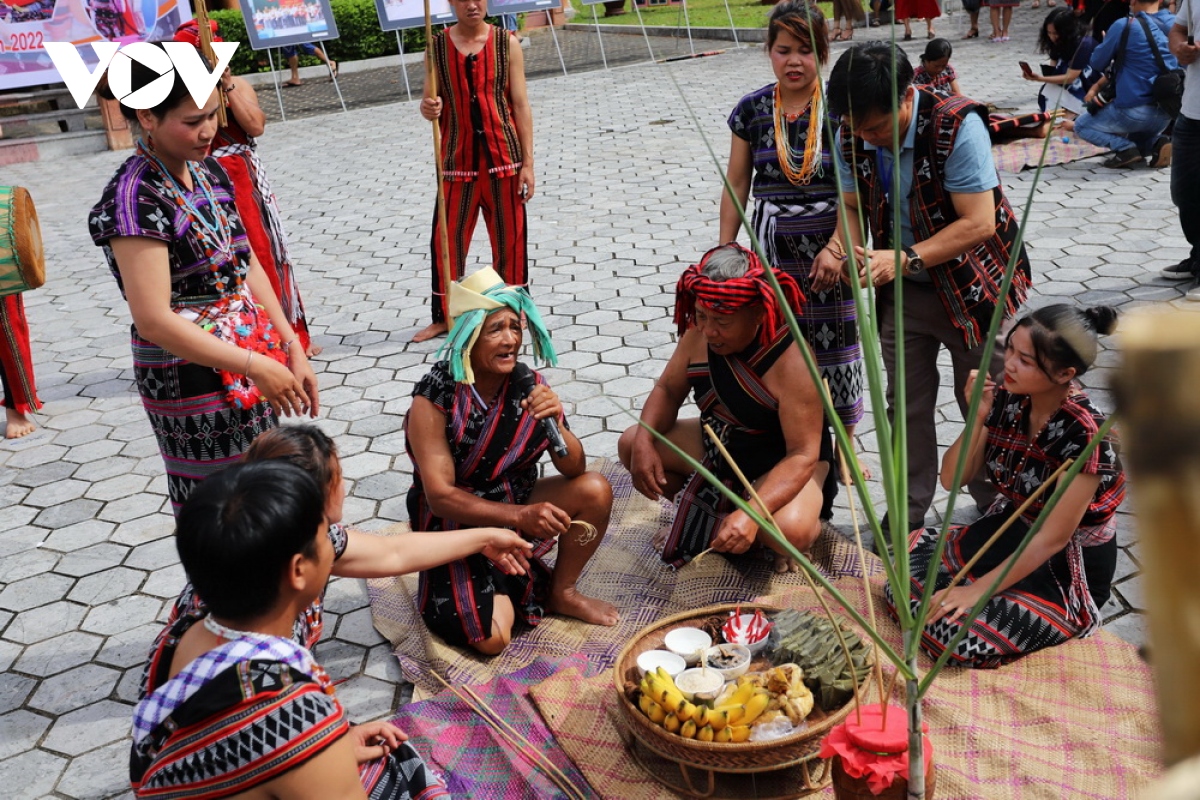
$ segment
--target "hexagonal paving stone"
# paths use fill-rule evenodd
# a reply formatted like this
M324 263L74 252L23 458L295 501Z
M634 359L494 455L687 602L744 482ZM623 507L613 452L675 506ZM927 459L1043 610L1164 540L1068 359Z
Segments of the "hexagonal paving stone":
M67 478L35 488L22 500L25 504L35 507L44 508L65 503L72 500L82 497L90 485L80 480Z
M175 564L153 571L140 590L142 594L164 599L177 597L187 581L182 565Z
M58 564L60 558L58 554L36 547L12 554L3 556L0 560L0 583L12 583L33 576L49 572Z
M146 576L143 572L123 567L118 567L98 574L87 576L79 580L68 596L71 600L93 606L108 602L112 600L130 595L137 591Z
M337 690L338 700L346 709L349 716L357 722L363 722L391 718L395 713L398 684L365 675L357 675L338 685Z
M108 540L116 526L111 523L93 519L89 519L54 530L46 539L45 546L55 550L66 552L77 551Z
M72 578L51 574L38 575L11 583L0 593L0 607L15 612L25 611L45 604L65 594L73 582Z
M131 473L127 473L93 483L86 491L86 497L103 501L110 501L134 495L144 490L150 481L149 477Z
M24 644L32 644L76 629L87 612L87 607L82 605L65 601L56 601L18 614L4 632L5 638Z
M337 640L327 639L318 643L313 650L314 655L318 663L322 665L334 680L340 680L354 676L361 671L366 648L361 646ZM330 621L326 621L326 630L331 629Z
M144 517L154 515L162 509L164 497L144 492L106 503L98 516L102 519L118 523L124 523Z
M386 641L375 629L372 622L370 608L360 608L360 609L343 614L337 628L336 638L341 641L359 644L369 647Z
M126 559L124 565L133 569L154 570L179 562L178 552L173 537L161 539L134 547Z
M33 748L43 733L51 725L51 720L22 709L11 712L0 716L0 730L4 730L4 735L0 737L0 759L5 759Z
M82 708L109 696L121 675L119 671L94 664L86 664L69 671L43 680L29 703L30 707L54 715L62 715L74 710Z
M28 646L15 662L14 669L18 671L41 677L57 674L90 661L98 650L102 641L101 637L79 631L72 631L44 641Z
M174 534L174 517L168 513L158 513L121 523L110 537L111 541L122 544L131 545L138 545L148 542L155 541Z
M55 461L41 466L18 470L14 469L15 483L22 486L33 488L51 484L69 477L78 469L78 465L69 462Z
M83 800L101 796L111 800L135 800L132 792L128 790L129 781L128 764L129 743L125 741L112 744L72 760L55 789L63 796Z
M154 621L109 637L95 657L95 662L123 669L140 668L145 662L151 646L163 628L162 624Z
M84 630L104 635L114 635L131 629L141 625L154 623L158 617L163 604L161 599L139 594L121 598L105 604L93 607L80 627Z
M47 508L40 512L34 520L34 524L54 530L92 519L100 509L102 504L98 501L80 498Z
M87 575L117 566L125 559L129 551L128 547L107 542L104 542L69 553L61 558L53 570L57 573L76 577Z
M34 679L6 672L0 674L0 714L5 714L22 706L38 682Z
M132 706L109 700L103 700L58 717L50 731L40 745L43 749L74 756L129 737Z
M6 760L0 762L0 785L5 787L6 796L14 800L33 800L50 794L67 764L67 759L41 750L29 750Z

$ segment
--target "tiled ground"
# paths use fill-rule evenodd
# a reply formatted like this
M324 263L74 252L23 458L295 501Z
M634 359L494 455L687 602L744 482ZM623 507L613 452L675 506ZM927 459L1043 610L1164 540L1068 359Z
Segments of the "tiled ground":
M9 798L124 796L130 704L142 657L167 603L183 582L172 546L162 465L131 382L127 311L86 233L85 214L123 154L106 154L10 167L4 181L29 187L38 203L48 255L50 284L27 297L39 383L46 406L38 434L0 445L0 781ZM534 292L563 354L561 367L549 371L590 454L612 455L620 432L670 352L672 288L680 268L715 243L719 177L696 125L722 159L727 147L726 115L741 94L770 80L766 59L755 49L663 66L644 65L536 81L530 89L535 111L539 194L529 206ZM321 345L322 426L337 438L353 488L347 506L348 520L368 528L405 518L403 495L410 479L400 429L412 385L426 370L438 345L408 342L425 320L432 185L428 130L411 104L394 104L273 125L261 145L291 233L305 300ZM1185 256L1164 170L1107 171L1094 160L1046 170L1039 187L1028 233L1036 273L1035 301L1058 298L1132 306L1182 304L1180 288L1155 278L1158 269ZM328 635L317 656L343 684L338 691L357 720L385 716L398 700L400 677L383 641L371 628L366 590L360 581L334 580L328 597ZM954 57L965 91L1008 108L1032 108L1034 94L1016 70L1018 59L1033 60L1034 11L1021 10L1013 44L962 43ZM1107 613L1111 630L1136 643L1144 637L1135 532L1127 512L1122 515L1120 581ZM1112 406L1103 390L1117 357L1109 351L1089 379L1104 408ZM1033 176L1004 176L1014 204L1025 207ZM946 444L958 432L948 390L944 387ZM961 12L939 26L956 40L964 29ZM869 420L859 430L868 460L875 448ZM531 62L555 57L536 36Z

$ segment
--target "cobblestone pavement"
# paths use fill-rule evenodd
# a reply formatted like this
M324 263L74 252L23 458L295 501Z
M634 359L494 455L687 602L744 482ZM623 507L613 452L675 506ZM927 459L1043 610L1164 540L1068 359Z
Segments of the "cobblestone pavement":
M85 214L125 154L105 153L62 162L10 166L4 182L28 186L39 204L51 282L27 297L38 380L46 406L36 435L0 445L0 783L7 798L126 796L127 737L133 695L143 655L183 577L173 546L163 468L131 379L127 309L86 232ZM560 367L547 371L590 455L614 455L616 441L672 349L672 287L681 268L715 243L720 179L695 123L723 161L728 140L725 118L740 95L770 80L762 52L748 49L709 58L552 77L532 83L539 185L529 224L534 292L563 355ZM326 350L317 363L322 387L321 426L336 438L352 488L346 518L368 529L405 519L403 494L411 480L400 428L413 383L429 368L437 343L410 344L410 336L427 321L428 234L433 192L428 129L412 105L403 102L270 126L261 148L284 211L316 337ZM1169 198L1167 171L1105 171L1096 159L1045 170L1027 231L1036 272L1035 302L1061 299L1123 307L1183 305L1181 289L1156 277L1157 270L1187 254ZM399 700L401 675L372 624L364 583L338 579L329 587L327 639L316 648L355 719L385 717ZM958 43L966 22L960 12L938 26L956 41L955 62L965 91L1007 108L1032 109L1034 92L1019 76L1017 60L1034 60L1034 25L1044 12L1018 11L1013 44ZM1129 512L1121 514L1119 583L1105 612L1110 630L1138 644L1144 635L1136 537ZM1003 176L1015 206L1026 206L1033 176ZM943 440L948 444L959 430L949 388L943 385ZM1106 351L1086 382L1104 388L1117 359ZM869 418L858 431L868 461L876 450ZM481 225L472 260L488 251ZM848 525L844 507L834 521ZM1112 406L1100 387L1099 404Z

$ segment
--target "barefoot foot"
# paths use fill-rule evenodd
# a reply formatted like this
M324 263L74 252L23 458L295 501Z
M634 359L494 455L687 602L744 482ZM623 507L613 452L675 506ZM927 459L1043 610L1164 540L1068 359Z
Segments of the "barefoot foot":
M613 627L621 619L617 609L609 603L582 595L577 589L571 588L550 597L546 607L548 612L576 618L588 623Z
M314 344L310 344L310 346L305 352L306 357L310 358L314 358L320 355L323 351L323 347Z
M5 439L14 439L23 437L31 433L36 430L36 425L28 416L14 409L6 408L6 422Z
M784 554L774 553L774 572L777 574L782 574L795 572L799 572L801 568L798 562L789 556Z
M448 331L448 325L444 322L432 323L417 333L413 338L412 342L423 342L439 336L445 335Z

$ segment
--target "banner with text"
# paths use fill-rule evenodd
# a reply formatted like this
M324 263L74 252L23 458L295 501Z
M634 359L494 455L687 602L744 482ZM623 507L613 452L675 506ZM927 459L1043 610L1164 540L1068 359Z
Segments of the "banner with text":
M137 41L169 40L178 26L193 17L187 0L0 0L0 90L62 82L43 46L45 42L64 42L79 45L100 41L115 41L125 44ZM98 62L90 47L79 47L80 52L90 69Z

